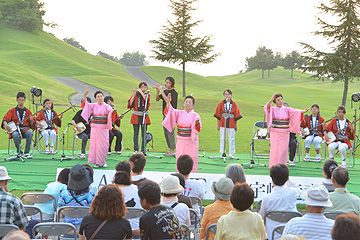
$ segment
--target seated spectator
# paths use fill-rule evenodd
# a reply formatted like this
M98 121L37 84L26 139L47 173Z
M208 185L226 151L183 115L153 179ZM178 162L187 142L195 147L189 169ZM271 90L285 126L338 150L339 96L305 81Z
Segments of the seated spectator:
M224 215L228 214L230 211L234 209L230 201L230 195L234 186L233 181L229 178L219 178L218 182L214 181L211 187L212 191L216 197L217 200L213 203L207 206L204 211L201 224L200 233L200 239L205 239L206 235L206 230L208 226L212 224L217 223L219 218ZM210 232L209 239L213 240L216 235Z
M288 234L280 238L278 239L280 240L306 240L306 239L300 236Z
M181 203L185 203L188 207L189 208L193 208L191 200L188 196L183 195L183 192L181 192L181 193L177 195L178 199L178 202ZM172 173L174 174L170 174L179 178L180 185L185 189L185 180L183 176L179 173Z
M349 180L349 175L347 170L341 167L337 167L332 174L332 179L335 189L336 190L328 195L332 203L332 207L326 208L326 211L331 212L337 212L346 213L351 212L360 215L360 201L359 197L351 193L347 190L346 185Z
M309 240L326 240L331 239L330 232L334 224L334 220L328 219L323 215L324 207L329 207L333 205L329 199L329 194L325 186L321 185L314 185L316 186L311 186L308 190L304 192L302 196L305 198L304 202L305 202L308 213L301 217L297 217L292 219L286 224L283 232L283 236L288 234L299 235Z
M62 191L66 191L67 189L68 177L70 172L70 168L64 168L59 174L57 180L57 181L49 183L46 188L44 192L45 193L50 194L54 196L56 200L56 205L59 201L60 195ZM53 201L51 201L47 203L36 204L34 205L40 208L43 214L43 221L52 221L54 218L55 209ZM34 216L34 220L35 219L39 220L41 215L37 214L38 216Z
M79 237L80 240L91 239L125 239L129 240L132 239L132 232L131 227L129 221L124 218L126 214L126 207L124 202L122 193L119 187L114 184L110 184L102 187L99 192L95 197L91 204L90 210L90 214L84 217L82 221L80 226ZM93 236L98 227L103 224L103 225L97 233Z
M270 169L270 177L272 178L273 186L274 186L271 192L263 197L260 211L259 213L265 221L265 216L268 212L273 211L287 211L296 212L297 210L296 204L297 196L297 190L293 188L288 188L283 185L289 180L289 170L287 166L283 164L275 164ZM267 218L265 222L267 236L271 239L273 230L277 225L282 224ZM276 233L275 234L274 239L278 239L282 236Z
M90 184L92 183L91 172L81 164L77 164L71 168L69 175L67 190L61 192L59 201L58 208L65 206L85 206L89 207L95 195L93 191L89 189ZM65 216L64 222L73 224L75 226L79 226L83 218L73 218Z
M324 180L322 184L327 188L329 192L333 192L335 189L335 188L331 179L332 173L334 169L338 167L338 165L336 161L332 160L329 160L325 161L322 169L323 171Z
M169 175L164 178L160 184L161 192L163 197L161 203L164 205L171 207L175 212L180 222L180 224L184 224L185 225L190 226L190 214L189 209L187 205L183 203L179 203L178 200L177 195L185 189L180 185L179 180L176 176Z
M233 181L234 184L238 183L242 183L246 182L246 178L244 172L244 171L241 165L236 163L232 163L234 164L229 164L226 168L226 172L225 176Z
M141 174L143 174L145 165L146 165L146 157L142 154L134 154L130 156L129 161L130 164L132 168L132 184L138 185L142 182L146 180L148 180Z
M226 215L223 215L218 221L217 226L217 230L216 234L215 239L219 240L238 239L243 239L262 240L266 239L266 235L264 223L259 213L249 211L249 209L253 203L254 199L254 192L250 186L246 183L237 183L233 188L232 192L230 196L230 200L235 210L231 211Z
M331 231L331 235L333 240L358 240L360 235L360 217L352 213L345 213L347 214L342 214L336 217L335 219L335 223Z
M185 179L185 186L184 190L183 195L191 197L196 197L200 198L201 202L203 200L205 196L205 192L203 184L199 181L193 180L190 179L190 172L192 171L193 167L193 159L188 155L184 154L179 157L177 161L177 168L179 172ZM198 216L201 216L200 213L201 212L198 204L193 204L193 209L197 212Z
M149 211L140 218L140 226L141 238L146 240L151 239L182 239L182 230L181 225L173 209L167 206L160 204L161 195L161 191L159 185L154 182L149 180L142 183L138 186L138 192L142 206L145 210Z
M2 239L5 240L30 240L30 238L28 234L21 230L14 230L12 231L11 231L5 235Z

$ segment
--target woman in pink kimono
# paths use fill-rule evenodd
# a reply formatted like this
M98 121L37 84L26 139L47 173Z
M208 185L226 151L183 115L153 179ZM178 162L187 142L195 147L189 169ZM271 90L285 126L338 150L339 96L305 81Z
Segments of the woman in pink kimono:
M166 109L167 113L162 125L170 132L174 129L176 122L178 131L177 134L176 155L176 159L183 154L187 154L191 156L194 162L192 172L197 172L198 160L198 149L199 147L198 132L200 132L202 124L200 116L195 112L194 113L193 107L195 103L195 99L191 96L186 96L184 100L184 110L178 110L173 108L170 103L171 99L171 93L169 93L168 96L163 96L167 103Z
M270 133L270 151L269 168L276 164L287 164L289 141L290 132L295 133L300 133L300 122L303 116L303 113L309 110L309 108L302 110L295 109L288 107L283 107L283 98L282 94L278 93L273 95L270 101L264 106L264 110L266 114L267 122L269 127ZM275 103L275 107L271 106L271 102ZM294 163L290 164L294 166Z
M85 90L83 102L85 103L81 116L87 121L89 120L90 116L93 116L91 127L89 153L88 159L88 163L94 163L94 168L98 168L100 164L105 168L107 167L106 160L108 152L109 142L109 132L112 128L112 116L113 108L109 105L104 102L104 94L100 91L96 91L94 95L96 103L88 103L86 97L89 92L88 87L86 87L86 92Z

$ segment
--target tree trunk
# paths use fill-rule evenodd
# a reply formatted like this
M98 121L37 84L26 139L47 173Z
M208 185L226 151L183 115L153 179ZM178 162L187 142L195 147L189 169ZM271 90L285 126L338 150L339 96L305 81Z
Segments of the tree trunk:
M342 104L345 108L346 106L347 95L348 93L349 81L348 77L345 77L344 82L344 88L343 93Z
M268 69L268 77L270 77L270 69Z
M262 79L264 79L264 71L266 70L262 69Z
M183 67L183 97L187 96L186 95L185 84L185 62L182 63Z
M293 69L291 69L291 79L293 79Z

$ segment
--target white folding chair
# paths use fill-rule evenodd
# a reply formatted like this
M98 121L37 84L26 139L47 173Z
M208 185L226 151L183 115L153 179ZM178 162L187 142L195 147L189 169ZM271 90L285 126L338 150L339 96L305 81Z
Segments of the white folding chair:
M301 213L297 212L283 211L270 211L266 213L264 219L264 224L266 227L266 222L268 218L274 221L282 223L286 223L291 219L295 217L302 217Z
M214 234L216 234L217 228L217 223L216 223L209 225L206 230L206 240L208 240L209 236L209 234L210 232Z
M127 213L125 217L125 219L128 219L139 218L146 213L146 210L141 208L127 207Z
M24 205L24 208L26 213L28 217L28 218L32 218L34 215L39 214L40 220L40 222L43 222L43 214L40 208L37 207L32 205Z
M273 229L272 234L271 240L274 240L275 238L275 233L277 233L281 235L282 235L283 232L285 227L285 224L281 224L277 226Z
M59 240L61 235L65 235L69 236L69 233L73 233L71 235L71 239L77 240L76 230L75 226L69 223L60 223L56 222L54 223L39 223L34 226L32 231L32 235L35 236L36 232L40 234L40 238L42 238L45 236L54 236L54 240L57 235Z
M267 129L267 123L262 121L260 121L254 123L253 128L252 140L250 144L251 154L251 160L250 162L241 164L242 165L251 165L248 167L252 168L254 164L255 165L266 166L266 165L259 163L255 162L255 159L259 160L260 159L269 159L269 154L265 154L264 152L266 151L263 151L263 153L259 153L259 151L257 151L255 146L257 141L258 143L263 142L270 142L270 137L269 139L267 135L265 139L257 137L257 133L258 129L263 128L263 123L264 125L264 129ZM267 149L270 149L268 146Z
M40 140L43 138L40 131L39 130L35 130L37 131L36 136L36 141L37 149L40 154L45 154L45 152L46 152L44 148L46 147L40 144ZM59 135L57 132L55 140L55 144L54 148L55 154L59 152Z
M54 218L54 216L53 216L56 212L57 206L56 198L53 195L45 193L33 192L28 192L30 193L26 193L22 194L20 198L22 202L26 205L30 205L46 203L51 203L52 201L55 210L54 214L51 216L48 216L48 217L51 222ZM44 215L44 213L41 213L41 220L43 219Z
M0 224L0 238L2 239L5 235L11 231L15 230L19 230L19 227L13 224Z
M344 213L341 212L325 212L323 213L326 218L330 219L335 220L335 218L339 215Z
M327 146L325 142L323 143L321 143L322 150L321 155L321 156L320 160L322 161L326 159L326 152L327 152L326 150ZM303 147L302 154L301 158L304 159L305 153L305 144L303 141ZM310 157L310 161L314 161L315 159L315 157Z

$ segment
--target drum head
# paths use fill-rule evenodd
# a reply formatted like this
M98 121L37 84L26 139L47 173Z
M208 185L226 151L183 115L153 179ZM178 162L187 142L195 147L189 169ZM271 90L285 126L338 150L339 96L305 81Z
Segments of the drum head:
M147 143L151 141L153 138L152 134L150 133L146 133L146 139Z

